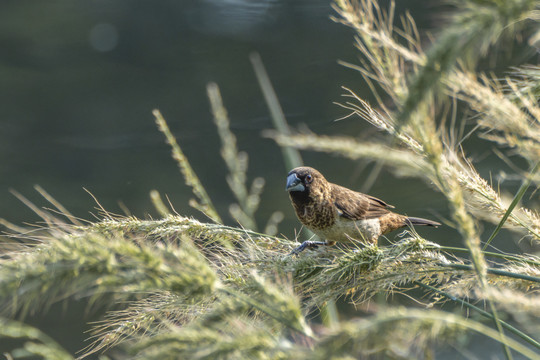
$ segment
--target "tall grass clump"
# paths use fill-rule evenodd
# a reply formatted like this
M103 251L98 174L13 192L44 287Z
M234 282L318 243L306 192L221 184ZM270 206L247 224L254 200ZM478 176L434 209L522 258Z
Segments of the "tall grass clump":
M499 251L493 246L517 238L534 250L540 243L540 221L536 191L539 181L540 140L539 71L536 65L515 65L499 78L477 71L486 58L496 58L497 50L517 37L525 40L519 46L534 46L538 4L532 1L455 1L455 12L431 43L422 42L411 15L403 15L400 27L395 25L393 2L385 11L373 0L334 2L335 21L354 29L360 64L343 64L358 71L371 89L376 103L371 104L348 88L340 105L348 111L347 117L363 119L384 133L379 140L363 141L356 138L290 132L269 89L263 90L278 118L276 130L264 133L285 148L290 163L299 159L296 149L330 153L357 161L374 161L398 175L421 179L445 197L450 216L446 223L456 228L461 247L442 246L436 239L423 239L411 228L388 246L340 247L307 251L296 257L288 256L296 242L275 234L280 215L274 215L261 233L255 216L264 182L260 177L248 182L248 155L240 151L217 85L207 85L214 121L222 143L221 154L228 169L227 182L236 201L228 210L238 224L226 226L159 111L153 111L159 128L164 134L188 186L197 198L190 203L211 220L203 221L178 214L165 205L157 191L150 193L161 219L142 219L116 216L102 209L100 221L80 222L41 188L37 189L56 209L42 210L19 195L43 220L44 225L29 229L1 220L6 229L0 261L0 295L2 314L0 336L17 340L7 356L11 358L35 357L60 359L81 358L103 354L113 358L264 359L435 358L443 343L462 348L470 334L486 337L501 345L501 356L539 359L540 258L531 251L511 254ZM52 304L86 298L90 306L97 303L109 310L104 318L90 326L90 343L77 354L70 354L42 332L11 318L46 312ZM477 137L494 148L505 162L518 158L524 165L511 175L522 183L515 194L483 177L476 162L467 156L466 138ZM321 325L314 319L319 310L339 299L368 310L368 314ZM404 307L382 299L402 294L420 305ZM496 229L486 235L481 231L483 222L492 223ZM458 129L473 128L467 134Z

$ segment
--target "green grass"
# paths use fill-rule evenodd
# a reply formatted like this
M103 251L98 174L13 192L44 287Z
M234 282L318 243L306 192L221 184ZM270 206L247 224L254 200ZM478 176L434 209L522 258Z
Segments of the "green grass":
M274 139L290 163L300 162L299 149L330 153L356 161L374 161L398 175L420 179L444 196L451 215L445 222L455 228L462 247L440 246L435 239L423 239L411 228L390 246L346 246L306 251L296 258L286 255L298 244L275 233L282 215L274 213L263 227L255 221L265 180L247 178L248 156L239 148L216 83L208 85L208 95L222 147L221 154L228 169L227 182L236 201L228 210L241 226L226 226L158 110L153 114L195 199L189 202L203 214L202 221L177 214L164 203L156 190L150 194L161 219L148 220L116 216L101 208L102 219L92 222L81 222L41 188L36 188L56 209L43 210L16 194L44 220L40 227L26 228L1 220L6 229L0 261L1 337L22 340L21 345L4 356L11 358L71 359L78 355L68 353L50 337L12 318L45 311L54 303L83 298L110 309L104 318L91 326L90 343L79 355L101 354L115 358L135 357L153 359L311 359L383 357L403 359L433 356L444 343L463 348L470 333L500 342L502 355L509 359L518 354L530 359L540 359L540 258L534 254L485 251L487 245L522 237L534 247L540 245L540 220L536 191L540 181L537 165L540 159L540 109L538 105L539 67L525 64L508 70L506 78L493 79L477 71L477 64L496 53L506 42L534 38L537 25L534 21L539 5L531 1L459 1L448 25L433 37L433 43L422 41L411 16L404 14L400 28L395 25L393 3L386 12L376 2L339 0L334 5L336 21L353 28L362 57L359 64L346 64L365 78L378 104L371 105L348 88L341 106L350 111L349 116L365 120L387 136L366 143L351 137L296 133L289 130L258 57L251 57L278 125L264 134ZM514 196L481 176L476 169L481 164L468 158L466 143L458 129L470 122L477 130L467 135L487 141L506 160L516 156L528 163L528 169L515 169L524 186ZM341 299L362 308L379 299L368 315L333 315L334 322L319 324L313 318L327 305ZM415 301L418 306L403 307L379 300L399 294ZM498 225L490 237L481 232L483 222ZM467 112L445 111L458 105ZM456 302L460 307L445 306Z

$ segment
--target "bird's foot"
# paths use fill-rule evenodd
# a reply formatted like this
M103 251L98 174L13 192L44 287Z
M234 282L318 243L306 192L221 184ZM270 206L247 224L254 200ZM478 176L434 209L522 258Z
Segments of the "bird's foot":
M301 252L305 250L307 248L316 248L323 245L328 245L327 242L323 241L304 241L301 245L294 249L289 255L297 255Z

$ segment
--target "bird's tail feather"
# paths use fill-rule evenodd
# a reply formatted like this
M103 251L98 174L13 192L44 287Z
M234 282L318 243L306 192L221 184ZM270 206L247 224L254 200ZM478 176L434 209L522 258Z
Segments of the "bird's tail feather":
M440 223L430 220L422 218L412 217L407 217L406 221L407 225L412 226L421 225L437 227L441 225Z

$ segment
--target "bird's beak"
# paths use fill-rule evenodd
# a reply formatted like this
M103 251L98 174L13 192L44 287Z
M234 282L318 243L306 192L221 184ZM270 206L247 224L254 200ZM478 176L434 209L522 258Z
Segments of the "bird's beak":
M290 192L293 191L303 191L306 189L305 188L301 181L295 173L291 174L287 177L287 179L286 190Z

